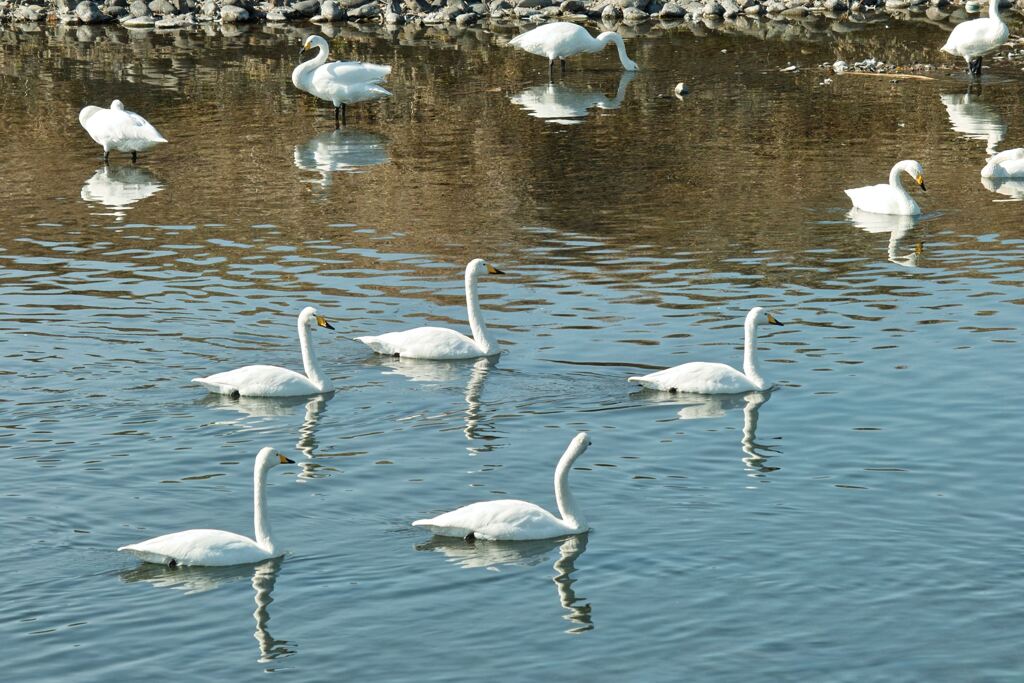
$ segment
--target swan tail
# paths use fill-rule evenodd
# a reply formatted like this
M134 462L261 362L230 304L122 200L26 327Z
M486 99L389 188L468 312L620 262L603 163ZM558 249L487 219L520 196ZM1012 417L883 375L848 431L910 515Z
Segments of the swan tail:
M379 337L373 336L363 336L353 338L354 340L362 343L368 346L376 353L389 355L392 354L397 353L391 346L382 342Z
M207 378L193 378L190 382L199 384L213 393L229 395L235 393L239 390L235 387L228 385L211 381Z

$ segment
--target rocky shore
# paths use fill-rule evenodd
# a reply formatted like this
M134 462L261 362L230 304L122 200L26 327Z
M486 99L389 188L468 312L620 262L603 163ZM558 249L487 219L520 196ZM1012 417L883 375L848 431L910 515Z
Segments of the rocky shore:
M22 22L56 22L64 24L99 24L117 22L128 28L185 28L203 23L235 24L250 22L303 22L307 23L372 22L394 25L406 23L469 26L485 20L509 20L527 24L559 20L576 21L599 20L606 24L622 23L636 25L651 21L693 21L750 19L797 20L814 15L836 18L848 13L920 14L931 20L960 22L983 9L981 1L953 2L949 0L487 0L37 0L0 0L0 27ZM1024 14L1024 0L1000 0L1002 8Z

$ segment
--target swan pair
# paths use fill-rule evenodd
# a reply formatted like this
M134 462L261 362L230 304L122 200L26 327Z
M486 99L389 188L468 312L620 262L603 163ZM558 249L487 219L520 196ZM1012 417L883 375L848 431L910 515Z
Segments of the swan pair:
M391 93L378 84L391 73L391 66L357 62L327 62L329 51L328 42L321 36L311 35L304 40L299 57L307 50L318 49L317 56L298 65L292 72L292 81L295 87L333 104L335 108L335 127L345 124L346 105L388 97Z
M156 145L167 141L148 121L136 113L126 110L120 100L114 99L108 109L91 105L83 108L78 115L80 123L94 141L104 148L104 163L108 163L110 150L131 153L132 162L136 162L138 152L146 151Z
M968 71L975 77L981 77L983 57L994 51L1007 41L1009 34L1008 26L1004 23L998 13L999 0L989 0L989 17L963 22L955 27L941 50L955 56L962 56L968 64Z
M622 67L629 71L635 71L639 69L638 65L627 56L623 39L618 33L607 31L600 34L594 39L584 27L568 22L554 22L537 27L512 39L509 44L532 54L549 58L549 75L553 73L555 60L559 60L562 72L565 72L565 59L578 54L598 52L610 43L615 43Z

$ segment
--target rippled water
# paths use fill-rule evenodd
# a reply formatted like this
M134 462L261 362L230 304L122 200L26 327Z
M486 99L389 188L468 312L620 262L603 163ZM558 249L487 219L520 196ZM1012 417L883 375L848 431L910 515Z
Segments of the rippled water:
M927 81L844 75L825 85L821 62L872 56L896 62L935 61L944 32L931 24L875 24L853 32L777 29L760 37L679 27L626 37L642 72L623 77L612 53L580 60L549 86L544 61L501 47L509 31L345 31L332 43L338 56L392 63L391 100L351 108L348 128L334 133L330 110L293 91L288 80L303 28L255 28L235 34L51 29L0 33L0 172L6 200L0 208L2 539L6 569L0 591L4 671L20 680L251 679L263 672L293 673L303 680L548 680L1012 680L1022 669L1019 377L1024 235L1019 190L979 183L986 151L1024 143L1021 72L998 64L969 96L963 76L939 70ZM573 433L586 429L594 442L571 475L594 532L577 539L502 545L431 539L409 521L476 500L509 496L553 506L552 469ZM269 502L276 532L292 552L276 563L220 569L154 567L114 552L119 545L173 530L209 525L251 533L251 462L262 445L274 445L299 461L272 471ZM461 269L480 255L508 273L481 281L485 314L507 352L496 362L428 363L375 358L350 337L425 323L465 326ZM769 305L786 324L763 335L760 346L776 391L722 400L652 395L624 382L630 374L694 359L740 363L743 314L751 305ZM338 392L306 401L231 400L204 394L189 378L251 362L299 367L294 316L306 304L317 305L338 330L314 338ZM76 122L79 107L116 98L148 117L172 142L130 164L115 155L109 170ZM919 221L850 216L842 188L880 182L900 157L921 160L928 180ZM664 96L680 80L692 87L684 101Z

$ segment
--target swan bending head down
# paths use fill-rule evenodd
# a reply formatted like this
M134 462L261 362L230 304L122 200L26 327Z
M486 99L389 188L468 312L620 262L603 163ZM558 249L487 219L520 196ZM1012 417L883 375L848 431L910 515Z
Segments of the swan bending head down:
M145 119L136 113L126 110L120 100L114 99L108 109L92 105L84 107L79 114L80 123L94 141L103 147L105 163L109 160L109 154L112 150L131 153L133 163L137 160L138 152L146 151L156 145L168 141Z
M608 43L615 43L621 64L625 70L634 71L639 69L638 65L627 56L623 39L618 33L610 31L603 32L594 39L584 27L568 22L553 22L530 30L512 39L509 44L532 54L549 58L549 72L553 71L555 59L560 61L563 72L565 68L565 59L578 54L597 52L603 49Z
M844 191L851 200L854 207L864 211L883 214L902 215L917 215L921 213L920 207L903 187L899 179L900 172L908 173L920 187L922 191L926 191L921 164L913 160L903 160L896 163L890 171L888 183L849 189Z
M276 545L273 538L266 502L265 486L268 471L277 465L295 462L270 447L264 447L257 454L254 465L254 522L255 540L232 532L210 529L194 529L168 534L118 548L118 551L129 552L145 562L171 565L225 566L258 562L285 554Z
M440 536L463 537L470 541L478 539L492 541L520 541L544 539L582 533L590 529L568 486L568 474L574 462L591 444L588 433L580 432L573 439L559 461L555 471L554 482L556 501L560 517L556 517L546 510L532 503L520 500L501 500L477 502L437 516L433 518L414 521L412 526L421 526Z

